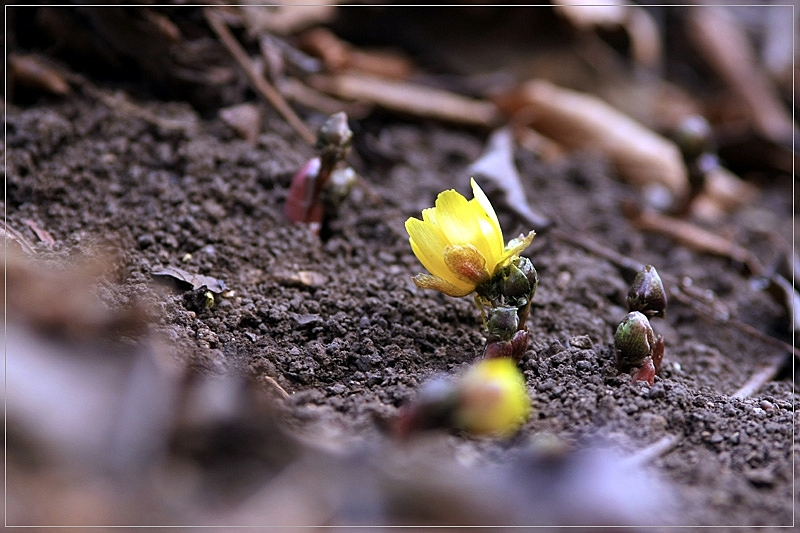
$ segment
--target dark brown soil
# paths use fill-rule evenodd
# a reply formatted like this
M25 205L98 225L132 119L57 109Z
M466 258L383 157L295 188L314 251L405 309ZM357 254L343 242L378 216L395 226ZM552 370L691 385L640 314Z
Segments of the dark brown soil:
M364 178L317 237L304 226L287 224L282 210L291 176L313 152L271 111L254 147L218 120L199 117L187 104L136 102L157 116L174 118L197 127L170 131L80 94L6 109L7 223L35 245L35 255L49 265L71 265L83 257L100 257L111 264L94 289L109 309L125 309L136 303L147 309L155 333L179 362L204 374L243 374L253 377L274 402L282 403L281 425L293 436L334 449L392 446L387 424L423 381L440 372L453 373L476 359L483 347L479 313L470 298L455 299L416 288L409 278L423 269L410 250L403 222L431 205L437 193L450 187L468 193L466 167L482 153L485 135L439 124L376 119L353 125L357 139L351 162ZM793 453L796 449L792 364L748 399L732 396L758 370L781 354L780 348L739 331L712 314L671 299L666 318L653 320L667 347L664 365L652 388L616 374L612 340L614 329L626 313L624 298L633 273L558 236L558 231L592 240L604 248L657 267L666 280L688 280L700 291L710 291L733 318L790 343L786 311L728 260L691 251L665 238L636 231L621 213L620 204L637 198L637 191L617 179L612 168L598 157L579 153L548 164L519 148L517 162L530 203L555 221L557 231L543 231L525 253L539 270L540 282L528 322L532 341L521 363L535 411L519 434L505 442L442 432L425 437L418 446L468 464L496 464L526 449L533 438L551 434L579 449L595 445L633 454L669 436L678 443L642 466L672 498L668 514L643 524L785 526L793 523ZM775 233L792 242L792 178L788 176L761 183L759 199L711 229L758 253L768 249L764 236ZM168 266L223 280L228 289L210 309L203 306L204 294L152 274ZM500 202L496 204L507 238L525 229ZM53 235L54 245L38 240L27 220ZM282 402L267 378L273 378L290 396ZM7 517L35 523L37 515L14 515L10 508ZM420 523L412 514L392 519L397 523Z

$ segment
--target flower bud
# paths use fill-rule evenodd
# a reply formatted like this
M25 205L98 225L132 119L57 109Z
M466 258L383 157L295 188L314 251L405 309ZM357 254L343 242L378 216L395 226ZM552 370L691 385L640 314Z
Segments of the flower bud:
M510 341L519 328L519 319L516 307L506 306L500 306L489 310L486 322L486 327L491 340L497 339L499 340Z
M353 135L348 125L347 116L344 112L339 112L330 116L321 127L318 133L317 140L315 148L322 154L332 156L336 159L340 160L344 158L348 149Z
M530 292L531 287L527 277L525 275L513 262L506 267L506 274L504 277L502 284L502 295L513 299L524 297Z
M713 152L715 149L715 145L713 133L711 126L705 118L699 115L691 115L684 120L679 126L675 134L675 139L682 152L686 158L691 159L699 157L703 153Z
M504 270L502 285L502 294L506 299L524 300L517 305L524 305L532 299L538 284L538 275L533 265L529 259L524 257L518 257L507 265Z
M627 302L629 311L637 311L649 317L664 317L667 304L667 298L662 281L656 269L651 265L646 265L636 276L632 284L627 297Z
M530 403L524 377L512 360L504 358L479 361L470 367L457 382L460 398L458 407L454 413L453 423L456 427L475 435L489 435L504 437L511 435L527 420L530 410Z
M651 356L655 343L654 333L646 316L638 311L630 312L618 327L614 335L614 341L617 353L617 365L619 370L640 366L647 357Z

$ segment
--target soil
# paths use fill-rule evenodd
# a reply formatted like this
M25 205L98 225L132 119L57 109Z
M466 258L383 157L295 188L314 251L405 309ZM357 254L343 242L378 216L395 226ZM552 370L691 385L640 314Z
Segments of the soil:
M219 119L199 116L188 104L143 100L135 105L191 126L171 130L79 94L6 109L7 223L34 243L35 257L51 265L71 265L86 257L101 258L108 266L93 289L108 309L146 308L151 332L165 341L174 360L203 375L249 375L280 408L280 424L292 436L333 450L392 445L388 425L422 382L440 373L455 373L478 358L484 343L478 310L470 298L457 299L416 288L410 278L423 270L408 245L403 221L431 205L437 193L451 187L468 194L467 166L481 154L487 135L453 126L378 116L353 124L356 140L350 162L363 178L317 236L305 226L287 224L282 209L292 175L313 153L278 116L269 111L255 146L241 139ZM652 322L667 344L665 362L652 387L616 373L612 333L626 313L625 296L633 273L562 238L557 231L541 231L525 254L538 269L540 281L529 319L531 342L521 364L535 411L515 437L501 441L440 431L421 438L421 449L481 465L499 464L529 447L532 440L549 434L577 450L600 445L631 455L672 436L675 445L652 455L642 468L665 486L670 512L651 524L782 526L793 524L795 436L793 365L789 356L780 374L748 398L733 396L755 372L781 354L780 349L730 326L716 315L671 298L665 319ZM691 282L737 320L791 343L786 310L745 276L738 264L682 247L664 237L637 231L622 214L620 204L639 198L637 190L619 180L600 156L579 153L548 163L520 147L516 160L530 203L553 220L559 232L588 238L604 248L657 267L666 280ZM791 243L793 225L791 176L761 182L759 199L710 228L759 254L770 249L764 237L775 232ZM205 289L193 290L154 273L170 266L222 280L227 288L207 307ZM525 229L499 199L496 204L507 239ZM37 238L28 220L51 234L52 244ZM272 380L289 395L282 401Z

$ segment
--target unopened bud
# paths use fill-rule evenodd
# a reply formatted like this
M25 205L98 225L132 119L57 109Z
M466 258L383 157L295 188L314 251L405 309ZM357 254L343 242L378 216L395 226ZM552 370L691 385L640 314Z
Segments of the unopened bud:
M348 125L347 115L343 112L339 112L330 116L321 127L318 133L316 145L316 149L321 153L326 154L336 155L338 159L343 159L350 144L353 135Z
M666 293L661 279L656 269L651 265L646 265L636 276L632 284L627 297L627 302L629 311L637 311L649 317L664 317L667 301Z
M617 365L619 370L623 370L641 365L646 358L651 356L655 343L654 333L646 316L637 311L628 314L618 327L614 335L614 341L617 353Z
M519 328L519 319L516 307L504 306L489 309L486 324L487 332L492 339L507 340L511 340Z

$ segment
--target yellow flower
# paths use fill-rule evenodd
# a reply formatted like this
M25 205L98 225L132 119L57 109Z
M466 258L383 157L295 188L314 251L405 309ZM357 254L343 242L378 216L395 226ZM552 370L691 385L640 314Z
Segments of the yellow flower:
M496 269L503 266L528 246L536 233L532 231L526 236L521 235L505 245L501 228L495 212L487 197L475 181L470 179L474 197L469 201L455 190L448 190L439 194L434 207L422 210L422 220L409 218L405 225L413 252L430 274L420 274L412 278L418 287L437 290L451 296L464 296L474 291L477 286L489 280L494 274Z
M455 425L473 434L482 435L507 436L513 434L527 420L530 410L530 402L524 378L514 362L508 358L494 358L480 361L473 365L461 378L458 385L460 402L454 415Z

